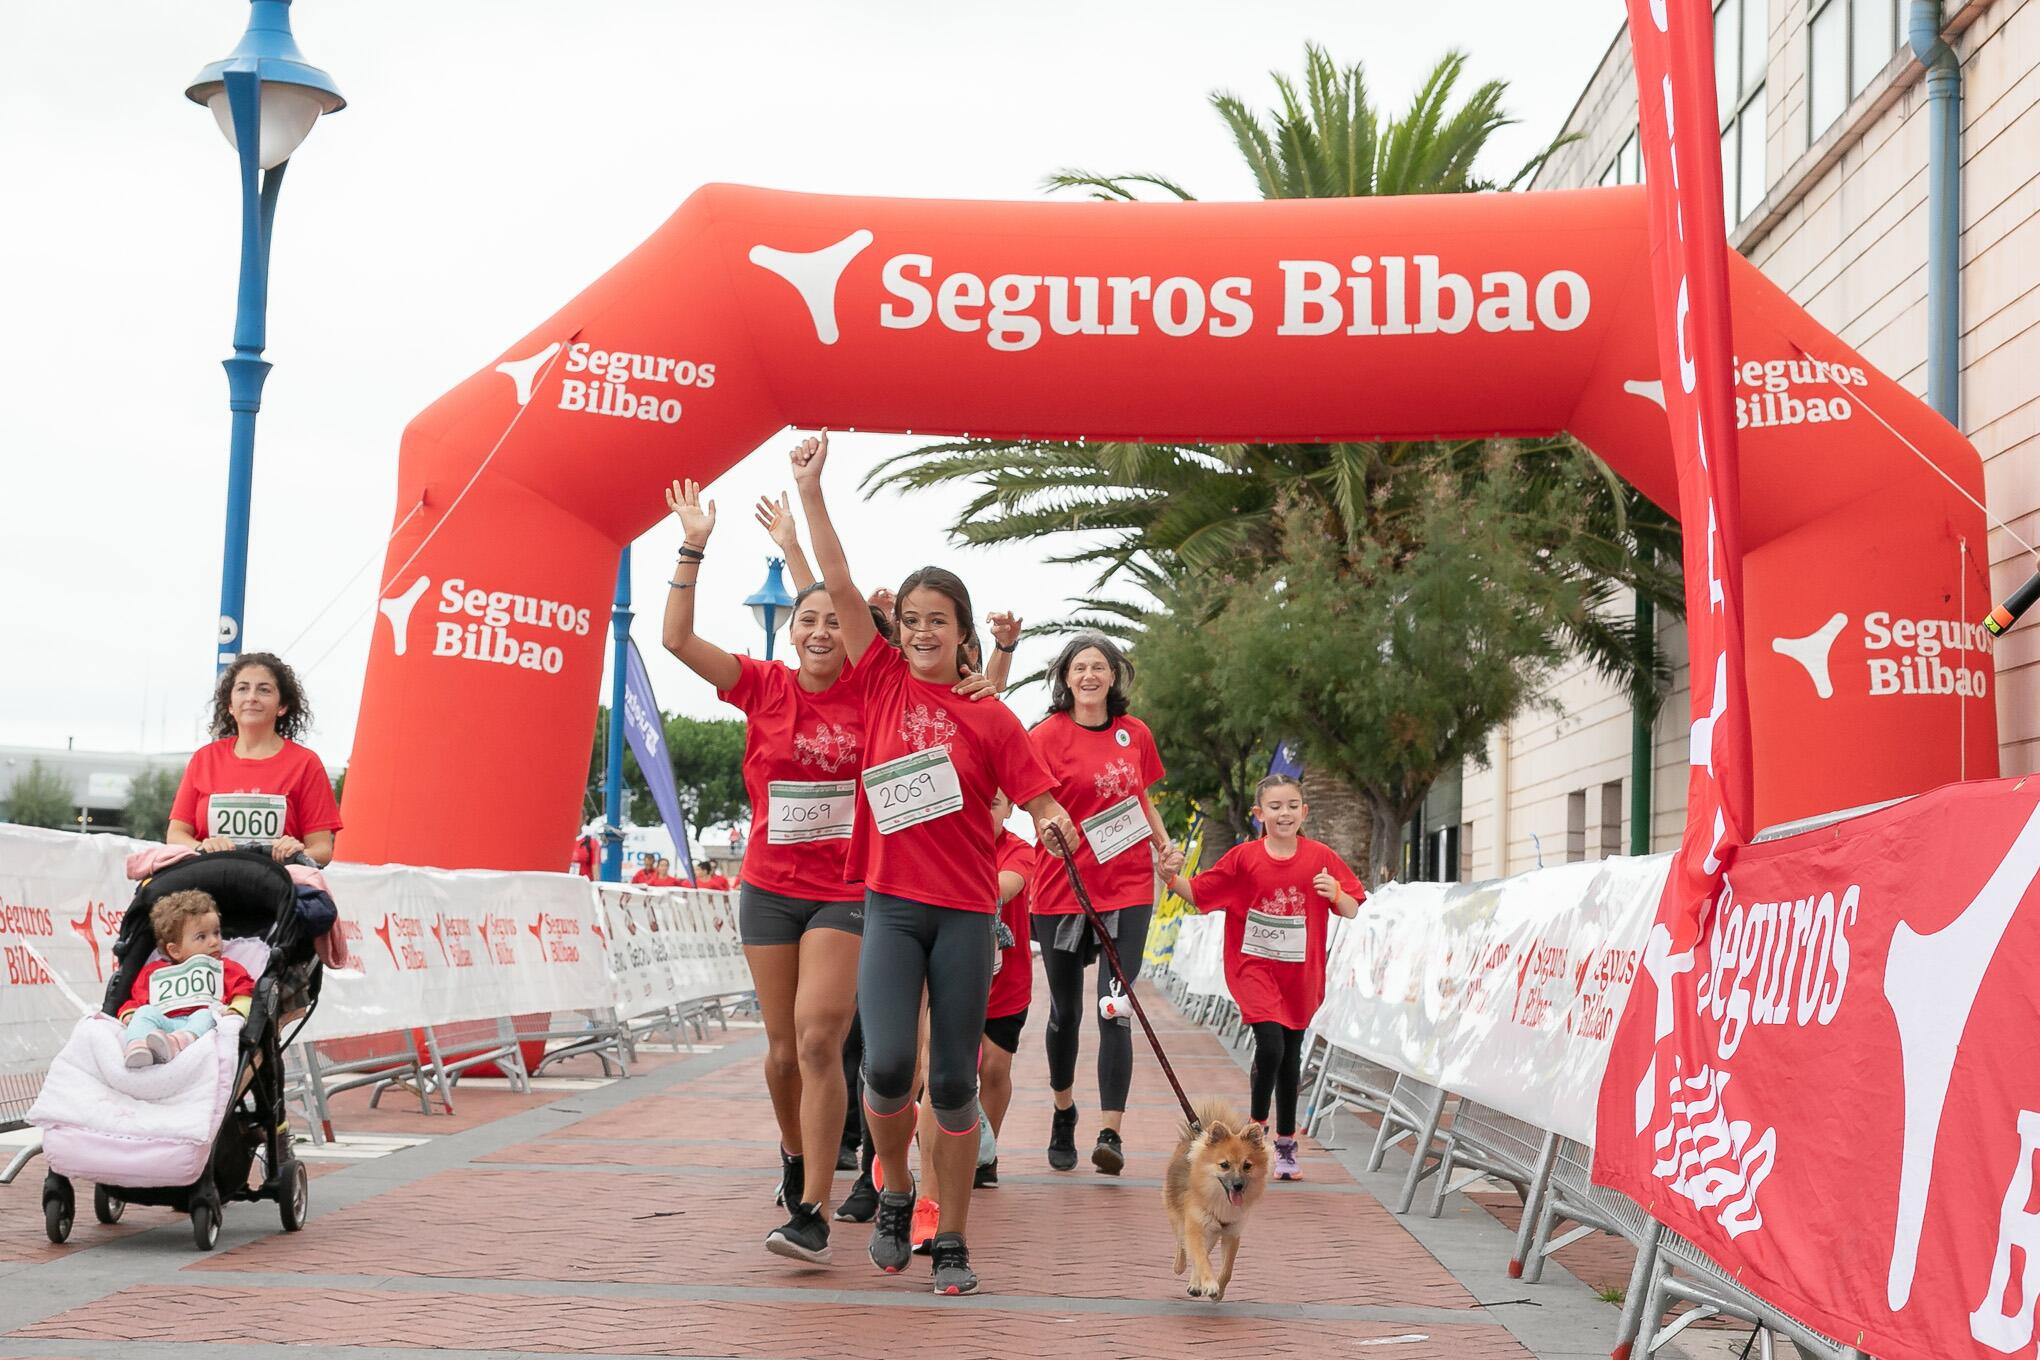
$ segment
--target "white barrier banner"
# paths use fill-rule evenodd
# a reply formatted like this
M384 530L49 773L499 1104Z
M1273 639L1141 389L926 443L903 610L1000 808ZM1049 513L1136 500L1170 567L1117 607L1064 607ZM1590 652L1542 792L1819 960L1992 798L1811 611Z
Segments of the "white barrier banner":
M566 874L335 864L325 870L343 933L360 971L328 969L309 1035L326 1039L495 1017L608 1007L613 1000L604 927L587 880Z
M1326 999L1312 1026L1334 1044L1589 1146L1594 1138L1596 1101L1616 1022L1625 1004L1665 883L1670 855L1570 864L1478 884L1393 884L1368 898L1355 918L1340 923L1330 945Z
M133 890L124 873L125 857L141 843L122 838L6 825L0 827L0 1076L42 1071L69 1036L79 1017L99 1007L103 1000L113 941Z
M596 889L612 946L610 959L616 1005L625 1020L696 1000L748 991L752 985L738 935L735 894L684 889L635 887L601 884Z
M1180 979L1191 996L1222 995L1228 991L1223 970L1224 917L1216 915L1209 916L1190 914L1182 917L1170 965L1171 972Z

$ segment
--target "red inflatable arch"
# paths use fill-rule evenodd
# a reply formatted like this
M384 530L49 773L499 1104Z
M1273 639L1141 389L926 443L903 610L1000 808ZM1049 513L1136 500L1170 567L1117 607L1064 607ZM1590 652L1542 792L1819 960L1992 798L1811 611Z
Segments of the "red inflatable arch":
M1573 432L1661 505L1677 505L1660 392L1642 189L1234 204L1015 203L845 199L714 185L698 191L630 257L414 420L403 437L397 513L348 782L341 853L356 861L547 869L564 865L579 814L618 552L661 513L660 487L678 475L707 481L789 425L960 434L1192 441L1290 441ZM1996 772L1990 656L1970 624L1987 605L1984 520L1955 487L1982 498L1980 459L1956 431L1818 325L1738 256L1731 276L1741 432L1746 608L1757 826Z

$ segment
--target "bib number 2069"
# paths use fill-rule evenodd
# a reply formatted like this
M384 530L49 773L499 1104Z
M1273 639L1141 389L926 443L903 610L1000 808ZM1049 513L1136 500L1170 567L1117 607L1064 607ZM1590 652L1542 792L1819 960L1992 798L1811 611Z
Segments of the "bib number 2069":
M874 766L862 772L867 799L879 833L888 835L960 810L963 802L959 780L946 748L932 748Z

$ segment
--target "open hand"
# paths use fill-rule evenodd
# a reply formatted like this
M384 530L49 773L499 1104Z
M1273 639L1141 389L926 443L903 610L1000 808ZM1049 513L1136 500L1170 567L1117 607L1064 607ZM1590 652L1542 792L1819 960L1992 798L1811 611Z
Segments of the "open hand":
M667 504L681 524L686 545L698 550L705 545L713 531L716 521L716 505L712 500L704 507L700 497L701 486L692 479L675 481L666 493Z
M1021 635L1023 619L1019 616L1001 611L992 611L986 616L987 628L996 643L1002 648L1009 649L1017 645Z
M876 609L890 618L894 613L896 597L893 591L883 586L873 590L868 597L867 602L871 607Z
M798 550L797 524L791 514L787 495L783 494L776 500L768 496L761 496L754 507L756 521L767 531L769 537L785 556L789 556Z
M999 686L983 673L973 672L965 675L953 688L953 692L961 697L976 701L990 697L995 697L1000 693Z
M804 439L791 451L790 458L794 479L797 485L803 487L818 487L828 451L828 436L825 428L817 436Z

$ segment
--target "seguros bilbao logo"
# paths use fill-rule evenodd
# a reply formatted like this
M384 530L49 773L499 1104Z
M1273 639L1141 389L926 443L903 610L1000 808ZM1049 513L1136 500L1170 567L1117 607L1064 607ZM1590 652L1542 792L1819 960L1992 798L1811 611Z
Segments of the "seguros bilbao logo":
M1894 616L1890 611L1872 611L1863 618L1862 633L1868 676L1865 693L1870 697L1935 696L1981 697L1988 694L1992 640L1984 626L1959 619L1919 619ZM1849 627L1849 615L1838 611L1818 628L1802 637L1774 637L1771 650L1798 663L1806 671L1820 700L1832 698L1835 692L1830 662L1833 646Z
M685 357L598 348L590 342L576 340L563 346L557 341L528 356L499 363L494 370L512 380L519 408L529 405L541 380L564 350L555 409L620 419L674 425L682 419L685 404L672 392L713 388L716 381L716 364Z
M431 655L557 674L564 668L564 650L553 637L586 637L593 623L592 609L521 593L473 587L465 577L452 577L442 582L437 593ZM421 574L400 594L383 599L377 608L391 626L393 655L403 658L410 648L412 613L431 587L431 578Z

